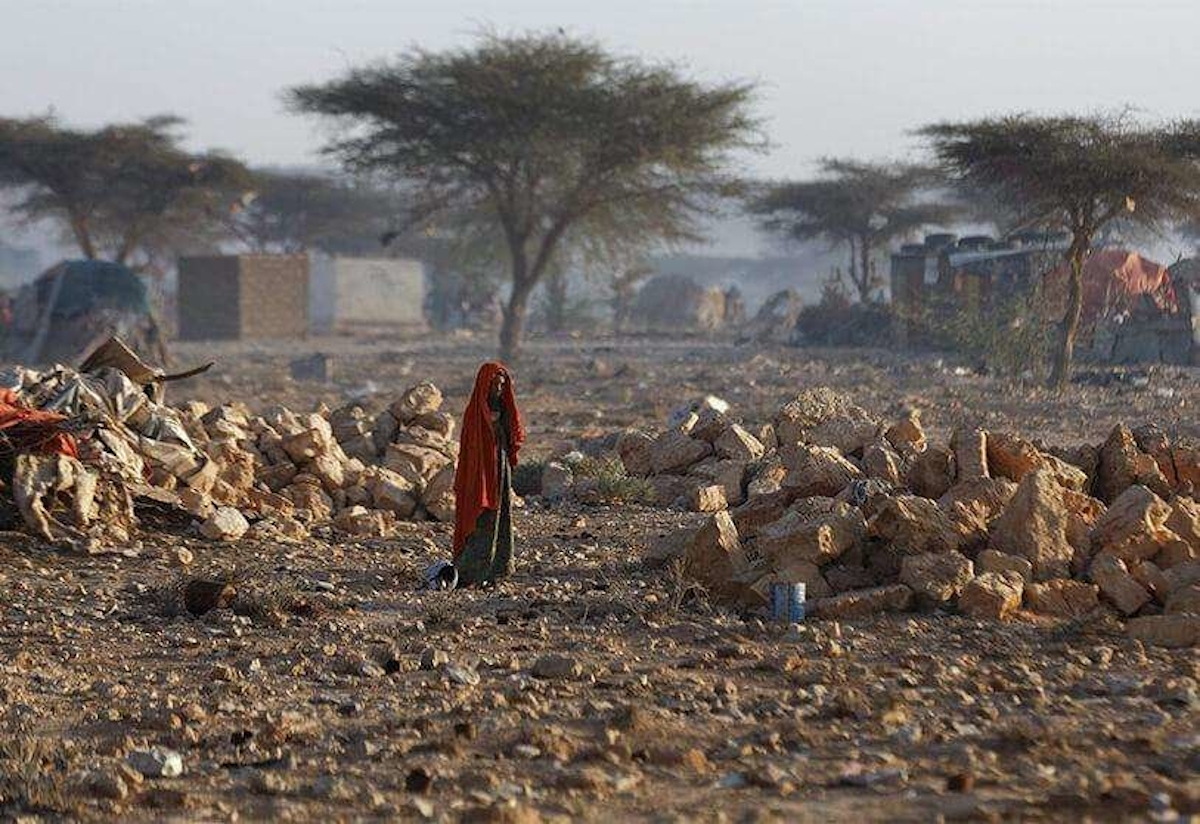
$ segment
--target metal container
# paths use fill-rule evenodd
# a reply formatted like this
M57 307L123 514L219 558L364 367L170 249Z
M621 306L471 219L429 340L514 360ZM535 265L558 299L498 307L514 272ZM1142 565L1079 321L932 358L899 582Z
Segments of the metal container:
M771 613L773 620L786 623L797 623L803 620L805 616L806 585L801 583L775 582L771 586Z

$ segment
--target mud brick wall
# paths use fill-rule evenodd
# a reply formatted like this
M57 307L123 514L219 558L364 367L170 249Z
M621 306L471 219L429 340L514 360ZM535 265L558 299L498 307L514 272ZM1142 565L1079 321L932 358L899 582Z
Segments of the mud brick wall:
M283 338L304 337L308 328L309 279L308 258L304 255L255 255L240 257L239 309L242 338Z
M213 256L181 258L179 264L178 295L179 311L179 338L193 340L275 338L303 337L308 327L308 261L305 255L246 255L242 256Z
M187 340L238 339L241 331L240 302L238 298L239 268L238 258L229 256L181 257L178 267L178 291L179 339Z

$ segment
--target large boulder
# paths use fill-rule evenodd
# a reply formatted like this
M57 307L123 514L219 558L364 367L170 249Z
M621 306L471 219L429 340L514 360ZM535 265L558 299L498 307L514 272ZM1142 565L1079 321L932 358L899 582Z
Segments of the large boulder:
M1005 620L1012 616L1020 607L1024 588L1024 579L1016 572L988 572L974 578L965 585L958 600L959 611L972 617L996 620Z
M1035 579L1042 580L1058 577L1069 577L1074 550L1068 539L1069 514L1063 503L1063 490L1050 469L1040 468L1025 474L1008 506L991 527L990 548L1001 552L1026 558L1032 565Z
M783 486L794 490L799 497L835 495L852 482L862 477L861 470L834 447L822 447L799 444L785 447L780 452L787 474L783 480Z
M901 563L900 582L911 588L919 600L925 603L943 604L957 597L974 575L972 562L958 552L942 552L906 556Z
M871 536L887 543L902 554L914 554L950 552L958 549L964 537L953 519L932 500L915 495L899 495L887 498L869 521L867 530Z
M1147 487L1135 484L1128 487L1113 500L1109 508L1096 522L1091 533L1091 546L1096 553L1103 552L1124 560L1140 560L1153 558L1167 545L1178 540L1178 536L1165 525L1172 514L1172 508Z

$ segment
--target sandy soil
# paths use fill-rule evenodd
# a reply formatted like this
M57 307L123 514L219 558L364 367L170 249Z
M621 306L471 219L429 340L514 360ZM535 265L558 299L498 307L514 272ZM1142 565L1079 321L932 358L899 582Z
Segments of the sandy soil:
M647 568L641 551L695 515L633 507L584 507L529 499L518 515L520 550L516 574L493 592L426 593L413 591L421 568L447 552L450 535L444 524L411 524L396 539L357 541L318 532L306 546L206 544L188 524L154 518L137 557L70 555L13 532L0 537L0 820L260 820L745 821L1124 818L1168 821L1176 812L1200 814L1200 663L1193 652L1141 648L1112 624L991 624L943 614L916 614L854 623L813 622L787 629L717 610L669 569ZM529 427L531 459L548 455L579 439L629 425L655 426L673 406L705 391L723 396L750 422L760 422L799 388L823 384L851 390L863 406L883 412L916 405L935 434L967 420L1064 443L1100 441L1117 420L1146 421L1200 437L1200 385L1195 370L1154 369L1143 382L1100 373L1061 396L884 352L756 349L696 340L641 339L621 341L534 341L516 377ZM319 340L292 345L176 346L181 364L214 357L219 365L206 377L172 389L172 398L331 407L372 388L382 401L423 377L437 381L458 413L490 338L439 341ZM183 610L181 588L188 575L232 570L236 592L228 606L196 619ZM182 755L182 776L144 779L123 767L128 752L165 747ZM334 380L326 386L290 380L288 360L316 350L330 354ZM186 571L174 559L181 546L196 556Z

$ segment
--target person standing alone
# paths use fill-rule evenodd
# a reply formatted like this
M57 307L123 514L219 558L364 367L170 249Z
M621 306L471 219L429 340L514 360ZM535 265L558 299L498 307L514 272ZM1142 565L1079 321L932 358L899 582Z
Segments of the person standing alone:
M511 572L513 563L512 490L512 470L518 465L518 454L525 437L509 369L499 362L485 362L478 371L471 397L464 413L455 478L456 509L453 554L459 586L479 586L492 584Z

